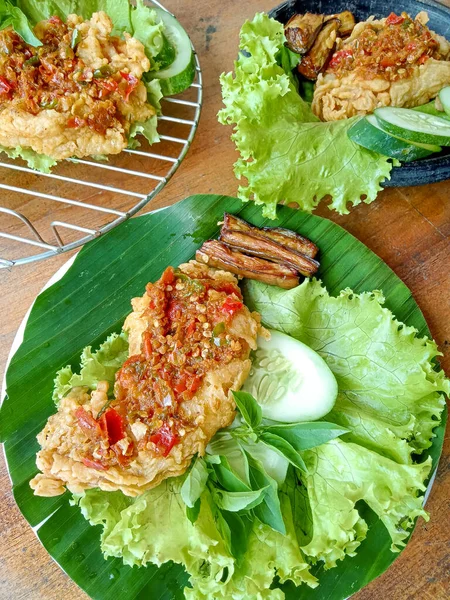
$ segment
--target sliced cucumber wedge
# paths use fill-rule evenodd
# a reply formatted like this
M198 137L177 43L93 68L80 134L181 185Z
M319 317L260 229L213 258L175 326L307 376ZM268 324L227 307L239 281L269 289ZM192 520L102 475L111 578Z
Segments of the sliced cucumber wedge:
M375 115L382 129L391 134L415 143L434 144L444 146L450 146L450 124L446 119L422 112L414 111L410 109L390 107L383 107L375 110Z
M439 99L441 102L445 112L447 116L450 116L450 86L445 86L447 87L442 88L439 93Z
M288 335L272 330L270 341L258 337L258 348L253 354L253 361L250 373L242 389L252 394L261 405L263 416L268 419L285 422L313 421L326 415L333 407L336 400L338 389L336 379L324 360L314 351L306 345Z
M154 8L164 25L164 33L170 45L175 51L175 55L174 59L168 67L153 73L154 77L159 79L161 84L161 89L164 96L172 95L180 93L191 85L195 77L196 68L194 55L189 37L186 32L174 16L161 8Z
M412 108L411 110L425 113L433 115L450 121L450 118L444 111L436 109L435 100L429 101L429 103Z
M413 143L388 133L383 130L374 115L370 115L356 122L348 131L348 136L351 140L367 149L374 151L385 156L397 159L404 162L410 162L428 156L441 150L440 146L427 144Z

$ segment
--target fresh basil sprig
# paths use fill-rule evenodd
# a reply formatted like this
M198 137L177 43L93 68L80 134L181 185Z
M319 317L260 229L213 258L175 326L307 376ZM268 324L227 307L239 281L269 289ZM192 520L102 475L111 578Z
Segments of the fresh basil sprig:
M263 443L271 447L286 458L293 466L305 472L307 471L306 466L299 452L308 449L318 446L349 431L332 423L320 422L315 422L284 424L285 423L263 425L261 407L250 393L233 391L233 396L244 423L240 426L229 431L232 436Z
M207 453L204 458L197 457L193 460L181 489L181 496L186 506L186 516L194 524L200 513L203 493L209 504L217 528L228 550L238 561L244 556L253 522L255 518L282 534L286 533L280 502L278 484L266 471L263 465L251 452L252 445L261 443L276 451L291 463L290 477L279 491L288 495L291 502L305 503L304 492L300 487L298 472L307 470L300 452L322 444L348 431L331 423L320 422L287 424L263 421L261 407L250 393L244 392L232 392L242 421L236 426L217 433L214 440L215 454Z

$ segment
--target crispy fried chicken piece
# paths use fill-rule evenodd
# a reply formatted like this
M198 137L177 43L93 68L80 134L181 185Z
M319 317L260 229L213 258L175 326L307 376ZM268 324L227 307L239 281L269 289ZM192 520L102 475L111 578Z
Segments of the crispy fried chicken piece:
M157 485L166 478L180 475L186 470L195 454L202 455L208 443L217 430L231 424L235 415L235 405L231 392L240 388L250 370L250 350L255 349L259 326L259 317L244 306L236 278L230 273L215 270L192 260L175 270L169 267L155 284L148 284L145 296L132 300L133 311L126 319L124 329L129 334L129 358L117 373L113 398L108 405L107 385L100 383L96 391L90 392L85 388L75 388L59 404L57 413L51 416L38 438L41 448L37 456L37 465L41 472L29 483L37 495L52 496L61 494L67 488L76 494L94 486L106 491L121 490L125 495L136 496Z

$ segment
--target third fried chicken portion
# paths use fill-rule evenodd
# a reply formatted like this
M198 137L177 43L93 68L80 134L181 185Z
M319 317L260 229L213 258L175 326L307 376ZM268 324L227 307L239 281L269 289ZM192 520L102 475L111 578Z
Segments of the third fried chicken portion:
M245 308L235 276L192 261L175 269L170 266L156 283L149 283L143 296L132 301L133 310L123 325L129 336L129 358L117 373L113 397L106 382L101 382L93 393L84 388L75 388L60 402L57 413L51 416L38 438L42 448L37 455L37 464L41 472L30 483L37 495L51 496L63 493L66 487L76 493L95 486L107 491L122 490L126 495L135 496L159 484L163 479L183 474L195 454L203 454L208 443L218 429L231 425L235 415L235 404L230 391L240 389L250 370L249 352L256 347L256 340L260 328L258 315Z

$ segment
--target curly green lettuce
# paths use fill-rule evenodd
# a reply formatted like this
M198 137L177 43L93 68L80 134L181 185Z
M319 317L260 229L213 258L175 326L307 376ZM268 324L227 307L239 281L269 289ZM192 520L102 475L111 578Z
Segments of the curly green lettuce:
M418 338L416 330L397 321L390 311L382 306L384 299L380 292L356 294L347 289L332 298L318 280L307 280L298 287L288 291L251 281L246 282L245 297L247 306L261 314L263 324L291 335L311 347L323 357L337 379L339 392L334 409L323 419L346 427L351 432L302 455L309 470L304 480L309 498L312 525L304 524L312 533L311 540L301 548L312 561L322 560L328 569L347 554L352 555L366 535L367 525L354 505L363 499L378 515L392 538L392 550L397 551L403 546L417 515L427 517L422 508L424 485L430 473L431 458L417 465L411 458L430 447L445 404L444 394L450 394L450 382L441 371L436 370L434 360L439 354L436 344L427 338ZM299 524L306 520L306 516L298 515Z
M73 387L84 386L94 390L99 381L108 381L111 386L114 384L115 374L128 357L128 344L127 335L124 333L119 334L113 333L106 340L97 351L93 352L90 346L84 348L80 360L80 373L73 373L72 367L68 365L57 372L54 382L53 400L57 404Z
M74 498L86 519L93 525L102 525L101 548L106 557L121 557L125 564L142 566L150 562L157 565L170 561L183 565L189 574L191 587L184 590L187 600L205 600L209 598L232 598L236 600L244 600L255 597L276 600L285 597L281 591L269 589L276 574L282 582L289 580L298 585L305 581L314 588L317 584L316 579L308 573L309 567L297 545L288 503L285 512L289 532L284 536L261 524L256 524L249 540L249 547L242 563L238 565L228 552L216 526L210 506L211 499L207 491L203 493L199 515L194 526L186 516L185 505L180 496L182 477L165 481L157 487L134 499L126 497L120 492L108 493L97 490L90 490Z
M324 358L336 377L340 393L333 410L326 418L351 430L344 438L365 446L399 462L411 463L411 453L419 454L431 446L434 429L438 423L445 404L443 393L450 394L450 384L443 372L435 370L433 361L440 354L434 341L418 337L416 330L397 321L390 311L382 306L384 301L381 292L356 294L349 290L343 290L338 297L331 297L320 281L307 280L298 287L288 291L251 281L246 284L246 304L261 313L264 324L294 337L311 347Z
M289 70L285 71L284 31L282 24L261 13L243 25L240 35L240 53L235 65L235 72L221 75L222 94L225 107L218 114L220 123L234 125L232 137L241 156L235 164L234 170L238 179L247 178L247 186L240 185L238 192L240 199L263 205L263 215L275 219L277 203L294 203L304 210L311 212L325 196L331 196L329 207L342 214L349 212L347 204L372 203L381 187L381 182L390 177L392 162L387 158L358 146L347 137L347 130L354 123L354 119L328 123L321 123L297 92Z

